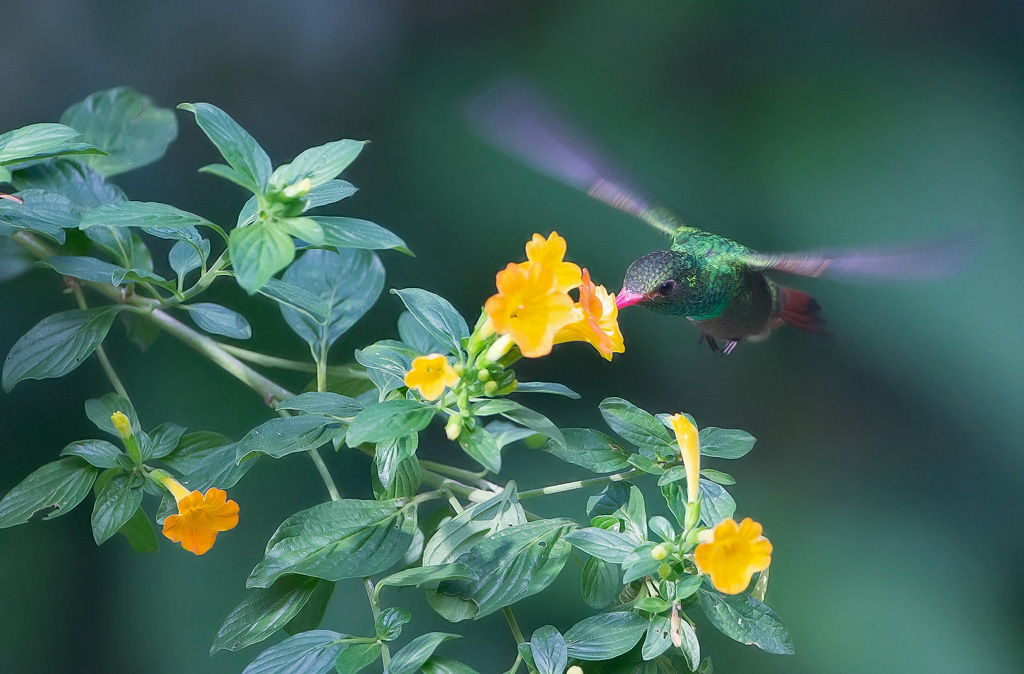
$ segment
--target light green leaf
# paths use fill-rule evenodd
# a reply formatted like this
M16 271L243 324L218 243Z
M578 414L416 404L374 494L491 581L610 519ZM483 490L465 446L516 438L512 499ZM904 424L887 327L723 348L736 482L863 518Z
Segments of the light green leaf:
M734 459L740 458L748 453L754 446L756 439L748 433L741 430L708 427L700 430L699 435L700 453L705 456L717 458Z
M324 245L324 232L322 227L313 218L303 217L291 217L277 220L281 227L292 236L303 241L312 246L319 246Z
M446 352L445 346L423 327L415 317L409 311L403 311L398 318L397 324L401 342L407 345L417 352L417 355L426 355Z
M414 288L395 289L391 291L399 296L410 312L437 341L444 345L449 354L458 354L461 350L461 340L469 336L469 329L465 320L447 300L425 290Z
M167 147L177 136L177 123L172 110L156 106L151 99L128 87L119 87L91 94L84 100L69 107L59 121L82 133L82 138L108 154L88 156L84 161L104 175L111 176L150 164L164 155Z
M91 257L73 256L52 256L36 263L40 266L48 267L62 275L114 286L119 286L126 282L151 282L160 285L167 285L166 281L161 277L141 269L126 269Z
M601 493L588 499L587 510L589 515L593 517L605 515L613 517L625 525L624 531L631 533L639 540L646 540L646 526L647 520L645 503L642 492L636 487L627 482L617 482L609 485L603 489Z
M743 644L754 645L769 653L782 654L794 654L794 649L792 639L787 629L772 609L748 594L726 595L705 586L696 593L702 609L710 622L725 635Z
M381 395L385 395L391 391L405 386L404 376L411 368L412 360L418 355L404 343L392 340L382 340L361 350L356 350L354 354L356 361L365 367L371 380L380 391Z
M238 313L225 307L211 303L196 303L189 305L184 305L193 321L201 329L210 334L220 335L235 339L249 339L252 334L251 327L245 317Z
M184 229L201 226L216 227L213 223L199 216L163 203L155 202L123 201L113 201L84 212L78 225L82 230L97 226Z
M730 474L720 471L712 469L701 469L700 475L712 481L724 486L734 485L736 481Z
M422 665L422 672L425 674L480 674L476 670L460 662L434 655Z
M203 238L198 251L192 243L185 241L177 241L172 247L168 254L168 262L178 277L184 278L189 271L200 268L205 260L209 257L210 249L210 241Z
M354 218L331 216L318 216L313 218L322 228L324 245L335 246L341 248L351 248L373 250L384 250L391 249L411 255L412 253L402 239L389 230L369 221Z
M280 402L277 406L277 410L292 410L312 414L326 415L341 419L350 419L366 407L359 401L350 397L330 392L307 392Z
M637 644L647 628L647 620L634 613L619 611L599 615L582 620L567 631L565 637L570 657L586 661L598 661L610 659L627 652Z
M495 414L500 414L511 421L530 429L547 437L554 443L565 446L566 442L564 437L560 430L546 417L537 412L511 400L505 398L487 400L473 407L473 414L479 416L487 416Z
M338 674L356 674L379 659L381 654L381 646L377 643L351 643L346 646L339 655L335 664L335 668Z
M353 162L367 142L346 139L332 142L303 151L290 163L279 166L270 177L270 186L281 190L308 177L314 187L322 185L334 178Z
M287 309L303 316L314 324L321 326L328 321L331 309L326 300L301 286L276 279L269 279L259 292L263 295L277 301L282 307L282 311Z
M449 563L430 566L415 567L401 571L378 581L377 586L393 586L397 587L414 586L435 583L446 580L471 580L476 578L476 574L468 565L460 563Z
M525 513L518 501L517 490L514 482L509 482L503 491L484 502L472 505L453 518L442 523L424 547L423 558L423 566L440 565L456 561L464 554L469 552L478 542L500 530L527 523Z
M60 377L77 368L96 348L103 341L120 307L115 306L82 310L78 309L61 312L43 319L14 344L5 361L2 376L3 389L8 392L19 382L28 379L40 379Z
M252 590L246 597L228 616L219 629L210 651L211 655L222 649L236 651L263 640L282 627L297 614L309 599L320 580L305 576L287 575L278 579L271 587Z
M97 469L77 457L67 457L44 465L29 475L0 500L0 529L28 522L35 512L48 508L55 508L43 519L50 519L64 515L80 503L90 491L98 473Z
M322 206L331 204L353 195L359 190L350 183L344 180L334 179L314 187L306 196L306 204L305 211Z
M87 155L102 154L102 150L86 142L78 131L63 124L41 123L27 126L0 134L0 165L13 169L55 157L67 155Z
M389 607L382 610L375 620L375 631L378 637L386 641L392 641L396 639L400 636L403 626L411 620L411 614L407 611L403 609L395 607Z
M314 450L345 435L345 425L330 418L313 415L300 415L272 419L253 429L236 444L235 451L236 461L240 462L254 454L266 454L276 459L296 452Z
M533 430L524 428L510 422L500 420L496 420L487 424L485 428L494 438L500 450L517 441L536 436L537 435Z
M460 637L460 635L447 633L433 632L419 636L393 655L391 663L384 669L384 674L415 674L443 641Z
M547 625L538 629L534 632L530 641L530 648L533 659L539 674L564 674L568 661L568 653L565 639L557 629L552 626Z
M382 402L368 407L357 415L349 428L347 439L348 445L354 447L365 442L379 442L408 435L419 431L426 427L437 412L437 408L412 400L401 399Z
M478 424L472 428L463 428L458 438L459 444L465 452L487 470L495 473L500 472L501 464L501 451L494 436L482 426Z
M392 479L400 463L415 456L418 445L418 434L414 433L409 435L378 442L375 451L375 466L381 486L385 489L390 488Z
M413 457L408 457L399 460L393 467L388 485L383 487L379 478L378 459L374 460L372 469L371 484L375 498L380 501L385 501L393 499L409 499L417 493L422 480L422 473L419 461Z
M229 253L238 284L251 295L261 289L272 277L291 263L295 255L295 247L291 237L279 227L263 220L259 220L253 224L245 227L233 229L229 236Z
M665 427L657 418L623 399L619 398L606 398L599 406L602 415L608 425L619 435L629 442L641 448L657 451L672 447L674 440Z
M125 467L122 462L129 457L117 447L110 443L102 440L83 440L70 443L61 451L61 456L78 456L97 468L104 468Z
M584 428L561 430L565 441L564 445L549 441L543 446L543 450L552 454L567 462L580 466L597 473L611 473L623 470L629 466L627 453L610 437L598 431Z
M132 486L133 476L126 474L120 474L112 477L103 487L96 498L92 515L92 528L95 541L99 545L107 540L116 533L135 513L141 504L143 493L141 486Z
M267 587L283 573L299 573L329 580L368 576L385 571L400 560L411 543L416 525L416 510L400 510L396 503L344 499L323 504L301 511L285 520L268 542L265 557L255 568L247 581L247 587Z
M608 607L616 600L621 589L618 567L595 557L590 557L584 565L581 578L581 593L585 603L592 608L601 609Z
M272 168L270 159L254 138L222 110L208 103L181 103L178 108L194 113L197 123L210 139L237 175L244 181L243 186L255 193L261 193L266 191Z
M611 530L592 527L587 527L571 532L566 539L575 547L590 555L611 563L620 564L637 546L637 542L631 537L625 534Z
M650 661L662 654L672 645L669 617L656 615L651 617L648 626L644 643L642 647L642 656L645 661Z
M736 510L736 502L728 492L720 485L705 479L699 479L699 491L701 502L701 521L710 526L715 526L726 518L732 517Z
M24 201L20 204L9 200L0 200L0 224L4 223L19 229L26 229L46 236L62 244L67 240L64 229L78 227L81 214L72 202L63 195L36 189L27 189L17 195Z
M102 174L77 161L66 159L53 159L41 164L17 170L12 179L14 186L19 190L38 189L53 193L57 193L69 199L74 206L84 211L114 201L123 201L127 199L120 187L106 182Z
M517 393L544 393L564 396L573 399L581 399L580 395L563 384L546 382L518 382L515 391Z
M85 402L84 407L87 418L91 421L101 430L120 440L120 435L110 419L115 412L121 412L128 417L131 428L136 435L141 434L141 428L136 411L129 400L115 393L108 393L98 399L90 399Z
M244 669L242 674L324 674L333 668L336 660L344 647L341 641L346 635L328 630L313 630L294 635L265 650L248 666Z

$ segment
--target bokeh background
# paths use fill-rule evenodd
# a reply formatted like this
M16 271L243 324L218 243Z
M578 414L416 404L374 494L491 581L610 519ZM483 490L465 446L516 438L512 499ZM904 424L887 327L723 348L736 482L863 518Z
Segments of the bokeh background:
M517 71L532 77L620 161L630 176L694 223L763 250L898 243L969 229L983 242L967 272L942 282L867 286L795 280L820 300L836 336L821 341L789 329L724 359L695 348L696 331L682 321L630 309L621 317L628 351L609 365L584 345L571 345L521 368L521 378L562 381L585 394L582 401L531 399L562 426L601 424L596 406L616 394L654 411L688 411L702 424L746 429L760 439L752 455L731 466L740 514L760 519L775 547L768 601L791 627L798 653L792 657L770 656L700 629L718 672L861 673L1024 672L1024 534L1024 322L1020 274L1024 235L1024 6L1017 0L642 2L297 1L145 2L42 0L8 7L0 23L4 60L0 130L57 118L66 106L99 89L127 83L170 107L181 101L210 101L232 113L280 163L307 147L346 136L374 141L345 175L362 190L330 211L374 220L403 236L418 257L383 253L390 287L420 286L441 293L472 318L507 260L519 260L529 235L556 229L568 239L570 256L615 290L629 261L664 243L646 226L524 168L475 140L457 112L462 101L499 72ZM134 555L119 537L96 549L88 528L90 501L65 518L0 531L0 672L240 672L261 648L207 657L211 636L245 592L243 582L281 518L326 498L309 461L295 455L277 463L263 460L231 494L242 506L242 524L199 559L164 541L159 555ZM169 421L239 437L270 414L255 396L165 336L143 355L114 330L108 347L146 425ZM0 491L6 491L72 440L98 436L83 414L82 401L109 391L98 364L91 361L62 381L24 382L0 399ZM165 201L230 224L245 198L239 189L195 170L216 157L188 114L180 114L181 134L163 161L118 180L133 199ZM37 270L0 287L0 353L45 315L72 306L52 273ZM455 628L468 637L440 648L489 674L508 669L515 646L500 614ZM246 312L254 326L253 348L301 359L304 346L283 327L275 308L224 283L213 299ZM525 631L550 623L564 630L588 612L578 596L578 570L570 563L556 588L515 607ZM507 451L507 476L526 488L581 476L578 470L519 446ZM373 630L362 587L352 580L337 587L324 626L351 634ZM367 342L396 335L397 298L388 295L333 351L338 363ZM447 626L412 590L384 590L383 601L415 611L406 637ZM327 458L347 495L367 496L369 463L351 452ZM584 494L531 503L542 514L584 516ZM461 461L432 430L420 454Z

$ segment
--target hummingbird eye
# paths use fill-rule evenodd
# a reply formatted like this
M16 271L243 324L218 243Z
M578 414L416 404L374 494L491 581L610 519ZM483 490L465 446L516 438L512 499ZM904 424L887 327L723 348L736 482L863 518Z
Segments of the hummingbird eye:
M671 294L675 288L676 284L675 280L668 280L660 285L657 290L658 293L663 296L667 296Z

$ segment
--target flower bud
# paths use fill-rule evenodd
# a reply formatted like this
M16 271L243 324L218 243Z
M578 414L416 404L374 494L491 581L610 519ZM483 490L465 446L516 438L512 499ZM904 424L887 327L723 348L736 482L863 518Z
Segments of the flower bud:
M484 391L485 395L490 396L494 396L498 389L497 383L493 381L487 381L484 387Z
M662 544L658 544L652 549L650 553L652 558L657 561L661 561L667 558L668 554L668 550L666 546Z
M583 674L583 670L579 665L575 665L570 667L566 670L566 674Z
M310 192L313 186L311 181L308 177L302 179L295 183L286 187L283 191L284 196L291 199L304 196Z
M456 414L450 417L448 422L445 427L445 432L448 439L454 441L458 439L462 429L462 418L460 415Z
M503 335L493 343L484 356L485 361L498 361L507 353L514 343L513 338L509 335Z
M487 369L483 368L477 372L477 380L480 382L488 382L491 378L490 372Z
M674 571L671 564L665 563L659 566L658 570L658 574L660 578L665 579L669 579L674 573Z
M133 432L129 418L122 411L116 411L111 416L111 421L117 431L123 440L126 440L131 436Z
M699 497L696 501L687 503L685 511L685 518L684 525L687 530L691 530L698 525L700 518L700 500Z

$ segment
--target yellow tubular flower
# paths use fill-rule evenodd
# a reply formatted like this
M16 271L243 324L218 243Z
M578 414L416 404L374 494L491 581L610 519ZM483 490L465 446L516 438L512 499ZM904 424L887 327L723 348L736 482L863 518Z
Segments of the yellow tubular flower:
M485 311L498 332L512 337L524 357L536 358L550 353L556 332L572 320L573 301L570 296L557 285L555 273L541 264L521 264L511 263L496 276L497 294L489 298L485 304Z
M440 397L446 388L454 387L459 380L459 376L449 363L444 355L438 354L431 354L426 356L420 356L413 360L411 369L405 374L404 382L407 387L417 389L425 400L435 400Z
M698 491L700 467L699 442L697 429L689 419L683 414L674 414L670 418L684 465L686 473L688 503L696 503L698 496Z
M132 427L129 418L122 411L116 411L111 416L111 421L117 431L122 438L125 439L132 435Z
M559 290L565 292L580 285L581 281L581 268L575 264L563 261L567 248L566 240L553 231L547 239L537 233L533 235L532 240L525 245L528 262L523 264L527 268L537 265L548 267L555 275Z
M168 477L162 480L163 485L168 489L177 501L178 514L173 514L164 519L163 534L173 542L180 542L183 548L197 555L203 555L213 546L218 532L230 530L238 524L239 505L232 500L227 500L225 491L215 488L208 489L205 495L198 491L190 491L172 478Z
M591 281L588 270L582 269L580 289L580 301L574 306L572 322L556 333L554 343L560 343L576 341L586 341L595 347L605 359L611 360L613 353L622 353L624 349L623 339L617 323L617 310L615 306L614 295L609 294L603 286L597 286Z
M748 586L754 573L769 568L773 546L762 534L762 525L746 517L739 525L731 518L727 518L717 525L712 532L711 540L698 545L693 555L698 569L702 574L709 575L715 588L724 594L737 594L743 592Z

